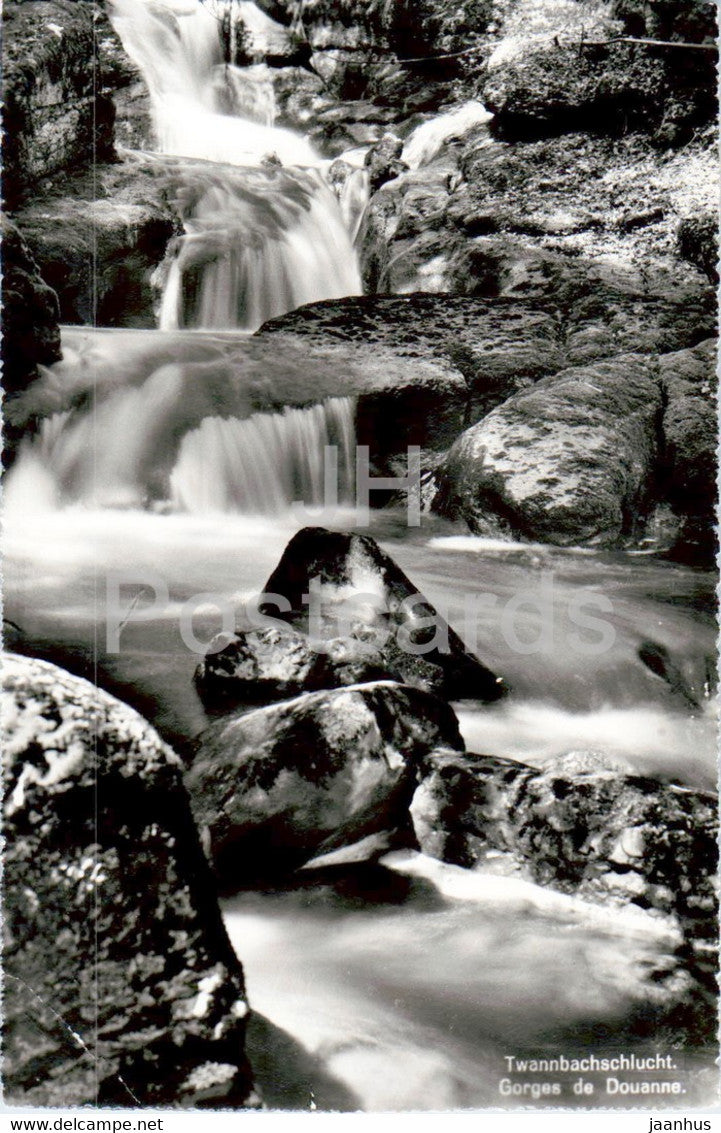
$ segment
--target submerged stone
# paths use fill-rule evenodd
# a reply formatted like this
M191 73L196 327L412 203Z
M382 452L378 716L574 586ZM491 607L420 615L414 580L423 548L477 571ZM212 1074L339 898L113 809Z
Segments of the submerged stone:
M288 626L243 632L233 635L220 635L210 643L208 652L196 672L195 685L207 710L224 710L244 704L266 703L308 692L385 679L396 679L385 664L382 650L370 642L363 642L362 636L331 639L323 643L322 650L315 649L307 637Z

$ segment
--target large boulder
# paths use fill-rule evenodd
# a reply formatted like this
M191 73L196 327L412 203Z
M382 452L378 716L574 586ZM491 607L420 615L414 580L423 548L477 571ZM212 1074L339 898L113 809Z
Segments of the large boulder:
M403 823L416 782L416 766L423 755L438 745L461 750L463 745L454 713L445 702L418 690L386 681L304 695L272 706L218 720L199 738L197 754L186 778L194 812L222 886L230 890L259 879L288 871L320 852L350 844L365 836Z
M657 289L645 294L639 277L634 285L599 256L598 264L545 250L542 246L526 248L501 233L492 247L479 235L465 247L472 261L490 272L487 294L458 295L436 294L371 295L312 303L264 324L251 341L274 340L277 345L331 353L345 347L348 366L354 356L371 374L374 356L385 365L390 380L395 369L411 359L421 374L423 366L450 366L467 381L467 423L472 423L517 392L560 370L625 353L662 353L691 347L715 333L715 303L710 290L696 280L683 282L676 274L659 276ZM425 411L433 415L434 429L441 427L444 444L448 433L445 416L426 402ZM500 278L493 276L496 271L519 284L514 295L499 295ZM539 285L533 297L522 298L523 278ZM376 435L391 428L381 413L374 416ZM447 255L453 246L445 231L436 234ZM372 199L378 201L392 188L389 184Z
M259 611L310 636L312 648L323 651L337 636L350 643L361 657L367 644L367 658L398 680L455 699L471 698L492 701L504 694L504 682L477 659L396 564L370 536L310 527L300 530L287 545L279 563L265 584Z
M327 301L310 305L268 322L256 333L258 338L287 335L310 346L327 348L333 343L352 344L354 348L390 351L399 359L412 359L416 365L438 359L459 369L469 383L472 402L488 411L515 391L548 374L554 373L564 365L563 343L555 315L532 304L426 294L396 296L370 296Z
M711 565L715 561L716 543L714 524L717 493L716 469L717 453L717 412L716 389L717 342L708 340L694 349L675 352L661 357L659 361L661 383L664 395L662 468L667 497L682 522L679 544L687 556L691 553Z
M182 782L180 761L138 714L93 685L45 662L7 654L4 663L5 791L4 927L5 939L4 1025L4 1089L6 1102L33 1107L246 1105L252 1101L249 1069L242 1049L247 1007L241 968L229 944Z
M195 686L206 709L211 713L288 698L299 694L380 680L393 680L452 699L463 699L465 695L481 696L480 684L486 696L492 698L502 687L494 682L488 687L479 668L479 687L467 682L459 685L456 680L457 672L450 662L447 667L404 650L393 633L383 631L378 621L369 625L361 620L352 624L349 636L314 639L286 624L230 634L220 634L212 641L195 675Z
M564 545L613 546L638 536L649 508L662 400L656 360L637 355L624 355L613 360L568 370L538 382L533 388L516 395L458 438L439 474L440 488L435 507L447 514L463 517L474 532L503 529L518 537Z
M716 907L715 878L717 858L715 801L712 795L652 779L586 766L574 756L565 764L543 770L495 757L440 751L429 754L422 763L424 776L410 806L414 829L421 849L437 858L470 868L481 862L491 865L495 853L507 855L508 864L538 883L610 904L634 903L673 916L696 937L712 938Z
M626 126L646 128L654 117L660 125L659 109L663 104L664 76L663 62L657 57L640 54L626 44L590 45L580 50L577 44L561 45L555 44L533 47L525 54L491 68L482 88L482 99L495 114L494 127L502 137L527 139L579 129L621 133Z
M489 59L481 85L482 98L496 113L495 129L511 137L536 137L571 129L623 133L633 130L652 132L656 145L665 146L686 142L696 127L715 118L715 58L713 47L717 35L714 7L703 0L667 0L662 4L649 4L642 0L621 0L592 6L569 3L542 6L530 0L521 0L503 13L501 37ZM710 50L669 47L668 41L684 44L708 44ZM622 41L626 34L646 41L642 47Z

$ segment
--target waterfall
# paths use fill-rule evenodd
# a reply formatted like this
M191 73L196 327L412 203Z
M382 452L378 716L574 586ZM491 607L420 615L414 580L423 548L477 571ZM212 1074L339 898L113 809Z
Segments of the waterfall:
M368 170L362 166L355 167L347 163L341 163L347 166L342 177L337 178L333 184L333 190L338 200L345 226L353 242L357 239L370 197L370 178Z
M161 153L194 160L173 167L180 184L185 234L174 243L159 275L162 288L159 322L163 330L181 327L254 330L267 320L305 303L362 293L356 253L340 207L319 169L324 164L306 139L292 131L275 127L275 101L269 69L259 65L243 69L225 62L222 39L223 4L205 5L198 0L112 0L111 19L126 49L144 75L150 92L155 131ZM255 5L241 4L246 19Z
M214 68L213 89L214 100L219 111L224 114L244 119L268 127L273 127L277 113L275 93L269 67L259 64L244 68L237 67L229 64Z
M443 114L437 115L416 127L406 141L402 155L403 161L412 169L417 169L431 162L447 142L453 139L462 138L472 130L486 125L493 117L480 102L471 100Z
M331 398L313 406L252 414L249 418L206 416L198 421L181 413L186 397L181 367L163 366L141 386L114 390L97 405L82 411L63 411L43 420L38 436L26 440L5 485L5 513L19 515L32 511L51 511L64 504L128 508L154 504L176 511L200 514L232 512L251 515L282 515L296 500L311 507L345 505L353 502L355 477L355 398Z
M150 93L154 125L160 152L239 165L258 166L268 154L276 154L284 164L313 165L319 159L306 139L288 130L276 129L265 114L257 118L250 88L265 82L266 90L260 97L267 103L272 97L270 77L256 68L240 69L224 61L221 14L198 0L192 0L183 7L155 0L112 0L111 18L126 50L143 74Z
M124 386L90 402L86 408L57 413L43 420L37 436L25 439L16 462L8 476L5 495L5 509L19 511L39 484L44 483L43 498L45 507L79 503L93 507L140 507L150 498L163 495L163 462L171 449L173 433L183 425L178 411L184 392L182 368L164 365L139 386Z
M288 170L278 167L267 170L227 170L219 174L209 168L202 170L203 187L192 190L192 213L186 221L186 234L170 248L161 269L162 297L159 315L160 328L166 330L188 327L255 330L265 321L307 303L362 291L355 255L336 199L318 170Z
M284 514L293 502L300 501L310 506L346 504L352 503L354 484L355 406L353 398L335 398L309 408L285 408L282 413L256 414L246 419L209 417L183 438L177 461L170 478L172 502L177 510L203 514L215 512L239 512L243 514ZM330 474L326 492L326 467Z

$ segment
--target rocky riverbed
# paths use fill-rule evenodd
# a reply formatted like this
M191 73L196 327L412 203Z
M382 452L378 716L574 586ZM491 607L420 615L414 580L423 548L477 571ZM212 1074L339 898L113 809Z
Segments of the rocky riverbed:
M5 9L4 347L8 550L6 581L5 1095L10 1104L380 1109L497 1106L500 1050L550 1052L602 1042L685 1052L689 1102L707 1104L712 1095L716 1008L716 830L713 699L716 460L716 246L715 19L704 0L652 9L634 0L346 2L169 5L135 0L8 0ZM327 521L329 450L335 452L335 510ZM367 515L358 492L380 476Z

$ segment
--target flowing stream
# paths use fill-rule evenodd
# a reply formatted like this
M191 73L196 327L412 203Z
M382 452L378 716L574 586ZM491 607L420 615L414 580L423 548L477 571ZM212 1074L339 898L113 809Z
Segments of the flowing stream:
M165 264L160 320L162 330L183 327L256 329L261 323L305 303L362 292L357 261L339 203L321 173L322 161L304 137L274 125L275 107L272 83L265 68L240 69L224 62L221 34L222 5L196 3L173 6L142 0L113 0L111 18L130 56L142 70L150 91L154 126L160 153L227 165L199 169L195 161L186 167L188 203L184 236L175 243Z
M247 353L247 331L302 303L361 291L352 239L365 189L359 175L340 204L325 179L326 168L305 139L275 128L272 89L263 68L243 70L224 65L217 21L204 4L113 0L113 22L150 86L160 153L187 159L187 183L193 186L184 235L168 253L158 331L64 330L64 358L44 378L47 413L36 436L25 441L5 490L5 613L44 654L98 679L145 714L181 751L207 722L191 681L198 657L179 633L181 613L190 606L199 649L264 584L291 535L305 522L352 528L358 518L353 506L354 401L306 366L264 362ZM269 1105L304 1108L427 1109L520 1104L499 1092L506 1054L625 1046L656 1049L652 1025L644 1039L631 1038L631 1023L644 1004L643 973L675 947L671 935L642 914L621 916L518 882L467 875L418 856L394 854L378 865L352 864L302 873L284 892L244 893L225 902L227 927L246 969L250 999L259 1014L251 1026L251 1057ZM544 765L571 751L600 752L618 765L705 789L715 786L715 724L709 684L715 645L712 576L646 556L556 549L471 538L440 519L409 528L401 511L374 512L371 533L512 690L508 699L489 707L468 702L456 706L468 749ZM326 445L337 453L338 501L323 515ZM643 664L639 653L649 641L672 658L666 679ZM421 136L410 155L420 163L453 124ZM704 1097L709 1069L700 1060L684 1105ZM105 629L122 624L120 650L109 648Z

